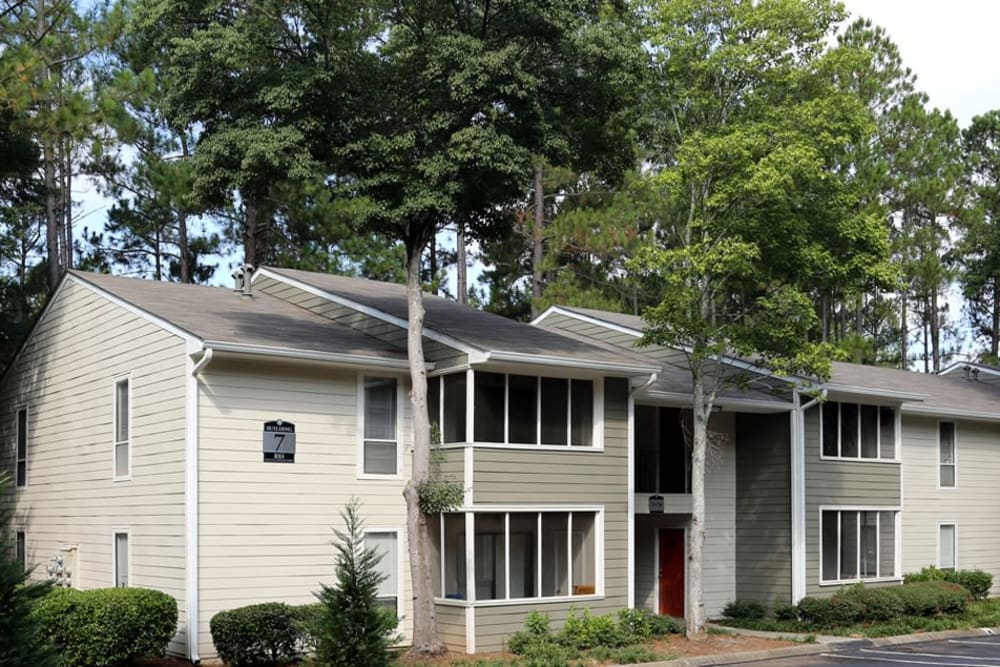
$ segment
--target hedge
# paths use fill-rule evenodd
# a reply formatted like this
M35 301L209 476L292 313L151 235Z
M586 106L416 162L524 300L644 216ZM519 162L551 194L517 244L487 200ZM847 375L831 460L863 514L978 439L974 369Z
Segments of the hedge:
M136 657L164 655L169 642L176 632L178 612L176 602L172 596L156 590L137 588L111 588L84 591L72 589L55 589L35 605L32 612L39 621L42 635L54 644L61 657L62 667L114 667L128 664Z
M214 645L221 659L232 667L271 667L293 662L301 655L314 649L318 628L325 612L323 605L317 603L297 606L276 602L268 602L217 612L210 621L210 629Z
M985 599L991 590L993 581L993 575L982 570L942 570L932 566L924 568L919 572L906 574L903 581L908 584L932 581L944 581L960 585L964 588L977 600Z

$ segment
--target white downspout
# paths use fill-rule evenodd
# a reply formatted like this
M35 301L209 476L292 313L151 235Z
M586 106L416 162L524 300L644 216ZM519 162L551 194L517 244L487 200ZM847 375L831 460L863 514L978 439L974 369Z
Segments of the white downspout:
M187 608L187 649L188 659L195 664L200 663L199 648L199 486L198 458L199 454L199 395L200 391L198 375L212 360L214 351L207 347L196 364L191 355L198 350L189 350L186 363L187 371L185 430L185 585Z
M807 585L806 568L806 500L805 445L805 411L820 402L825 395L825 389L820 396L802 404L799 389L793 389L793 408L791 412L791 448L790 455L791 477L792 588L792 604L797 604L806 594Z

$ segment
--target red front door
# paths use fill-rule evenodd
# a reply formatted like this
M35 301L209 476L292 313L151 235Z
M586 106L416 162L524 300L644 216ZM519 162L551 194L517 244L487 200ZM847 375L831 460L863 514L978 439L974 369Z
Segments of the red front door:
M660 529L659 534L659 613L680 618L684 616L685 586L685 533L683 529Z

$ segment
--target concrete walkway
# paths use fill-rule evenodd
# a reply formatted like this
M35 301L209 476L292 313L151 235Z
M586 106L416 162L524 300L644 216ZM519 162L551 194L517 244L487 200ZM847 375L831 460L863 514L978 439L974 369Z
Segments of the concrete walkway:
M975 630L956 630L920 633L871 639L850 637L757 631L723 626L710 626L716 631L737 635L805 642L800 645L759 651L727 653L692 657L649 663L643 663L644 667L701 667L770 661L786 658L825 654L838 650L895 646L939 640L1000 635L1000 628L983 628ZM629 665L623 667L641 667Z

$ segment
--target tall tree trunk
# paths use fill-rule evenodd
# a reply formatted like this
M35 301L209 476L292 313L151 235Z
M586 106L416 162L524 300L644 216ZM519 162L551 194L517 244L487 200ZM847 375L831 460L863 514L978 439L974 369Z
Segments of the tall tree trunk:
M468 274L465 226L463 221L459 221L457 225L456 239L457 291L457 299L460 304L467 304L468 300L468 287L467 280Z
M419 487L430 477L430 426L427 402L427 381L422 342L423 325L425 312L422 301L420 267L423 243L414 243L412 248L407 248L408 357L411 380L410 398L412 408L413 444L411 473L403 492L406 503L413 605L413 632L411 653L422 655L440 653L443 649L436 632L436 616L432 583L427 518L419 507Z
M992 358L991 363L997 363L997 359L1000 354L1000 281L994 281L993 288L992 327L991 333L990 350Z
M162 262L161 239L161 231L158 227L154 232L153 240L154 244L154 278L157 282L162 280Z
M244 264L249 264L256 267L256 262L258 250L257 245L257 232L259 212L258 204L255 198L251 196L245 196L244 203L245 226L244 231Z
M900 350L901 357L900 364L900 368L904 370L908 368L908 315L907 308L908 296L905 290L901 296L900 336Z
M47 229L46 238L48 286L50 293L55 290L60 278L59 227L56 206L56 182L54 162L55 158L51 135L43 131L41 138L43 153L43 177L45 192L45 212ZM37 28L39 38L47 32L45 0L37 0L36 8ZM50 71L46 65L41 71L42 87L48 86L50 79ZM48 108L48 104L44 99L45 91L43 91L43 105ZM42 113L48 113L50 109L44 108Z
M930 328L933 372L938 373L941 369L940 328L939 295L938 290L935 286L931 293L930 312Z
M925 293L922 298L924 311L922 321L923 349L923 353L924 373L930 373L930 358L929 354L931 345L929 327L930 314L929 311L929 296Z
M543 279L542 270L544 247L544 199L543 180L544 172L540 162L535 168L534 181L534 213L533 246L532 304L531 308L532 318L539 314L538 305L542 292L542 283Z
M855 303L854 322L854 333L857 339L854 354L854 362L859 364L863 362L863 349L861 345L863 338L863 310L862 306L863 300L863 295L859 295Z
M824 343L830 342L830 296L824 293L821 298L821 313L822 331L821 338Z
M178 235L178 250L180 281L183 283L193 283L188 242L187 211L185 207L182 203L178 203L177 213ZM186 139L182 132L181 137L182 159L187 160L190 156Z
M69 137L64 135L61 139L62 155L61 163L62 167L62 202L64 245L64 266L66 270L73 268L73 253L74 249L73 240L72 179L73 174L71 148Z
M711 399L706 397L704 388L705 376L704 361L695 361L692 365L693 393L692 398L693 417L691 486L692 506L689 535L687 572L688 584L686 610L686 626L688 638L697 638L703 636L705 631L705 614L703 584L703 566L705 531L705 468L708 433L708 421L712 410Z

